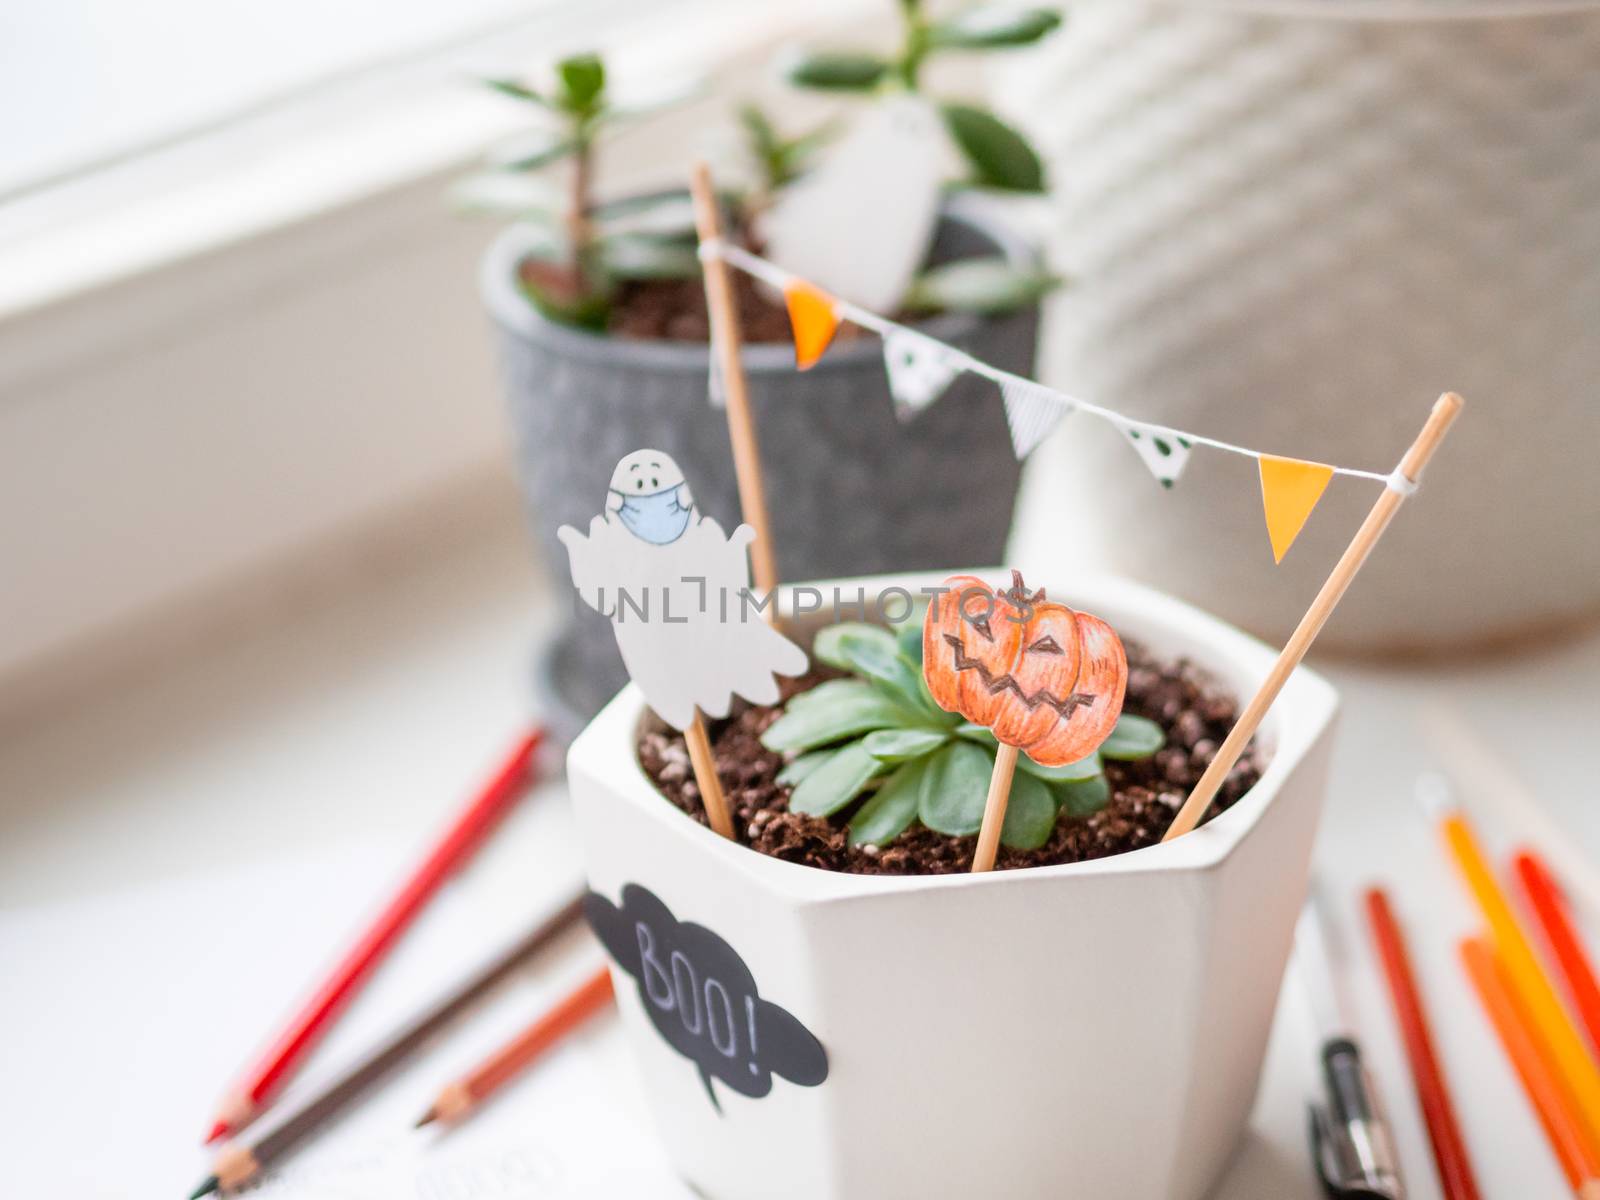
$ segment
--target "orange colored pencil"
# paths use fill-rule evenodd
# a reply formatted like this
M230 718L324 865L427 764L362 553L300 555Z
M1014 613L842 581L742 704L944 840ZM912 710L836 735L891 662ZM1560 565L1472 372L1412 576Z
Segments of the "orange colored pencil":
M531 779L535 754L543 738L542 730L536 729L518 738L509 755L456 818L448 830L308 1000L287 1023L242 1080L222 1099L206 1143L232 1136L248 1124L275 1098L394 944L442 884L473 855L528 786Z
M1417 798L1438 823L1441 834L1467 888L1481 912L1497 958L1519 1007L1563 1084L1563 1093L1574 1101L1591 1144L1600 1145L1600 1068L1557 991L1553 980L1540 961L1463 812L1455 806L1444 778L1436 775L1418 778Z
M1468 973L1535 1110L1569 1182L1579 1200L1600 1200L1600 1148L1596 1147L1560 1075L1513 992L1508 977L1490 942L1482 937L1463 940L1460 951Z
M1434 1045L1431 1029L1399 924L1383 888L1373 887L1366 892L1365 902L1372 935L1380 957L1439 1176L1442 1191L1447 1200L1479 1200L1480 1193L1456 1115L1448 1084Z
M609 969L603 967L510 1042L464 1076L444 1087L426 1114L416 1123L419 1128L435 1121L454 1123L465 1119L484 1102L534 1062L546 1051L611 1000L614 993Z
M1592 1048L1600 1055L1600 985L1581 941L1571 923L1557 883L1541 859L1529 850L1522 850L1513 858L1513 869L1541 929L1547 946L1564 980L1569 997L1582 1022Z

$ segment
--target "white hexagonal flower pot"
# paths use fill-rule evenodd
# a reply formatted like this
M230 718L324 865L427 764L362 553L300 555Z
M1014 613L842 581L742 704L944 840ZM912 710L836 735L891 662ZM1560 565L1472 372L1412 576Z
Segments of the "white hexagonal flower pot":
M878 878L829 872L770 858L722 839L666 802L639 767L634 744L645 712L638 692L626 688L572 745L568 769L591 880L628 969L615 967L619 1005L662 1135L683 1178L713 1199L982 1196L1184 1200L1205 1195L1226 1162L1247 1119L1307 874L1338 700L1330 684L1302 668L1289 682L1258 735L1271 757L1258 784L1223 816L1174 842L1092 862L977 875ZM1175 599L1118 579L1044 580L1051 595L1101 616L1164 659L1191 658L1242 697L1253 691L1275 657L1268 647ZM845 594L938 585L944 574L846 581Z

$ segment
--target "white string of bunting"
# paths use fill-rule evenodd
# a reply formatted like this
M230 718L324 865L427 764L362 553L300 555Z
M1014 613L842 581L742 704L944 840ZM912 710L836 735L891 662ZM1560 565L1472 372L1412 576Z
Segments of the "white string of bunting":
M1417 482L1397 468L1387 473L1276 456L1235 443L1137 419L985 363L961 350L837 297L769 261L721 238L702 242L699 252L703 259L717 258L782 292L793 328L797 364L802 371L815 364L826 350L840 321L846 320L878 334L883 340L885 371L898 418L909 421L944 395L957 376L965 372L991 380L1000 390L1016 456L1025 459L1063 419L1077 411L1103 419L1119 431L1162 487L1172 488L1183 473L1194 448L1204 447L1253 459L1258 465L1266 522L1275 560L1281 562L1335 474L1376 481L1405 499L1416 491ZM713 404L719 389L712 384Z

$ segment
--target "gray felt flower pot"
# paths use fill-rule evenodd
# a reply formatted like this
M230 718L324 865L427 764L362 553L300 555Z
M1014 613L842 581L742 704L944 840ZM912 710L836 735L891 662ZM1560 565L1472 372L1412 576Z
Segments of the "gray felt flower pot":
M960 376L941 400L905 426L893 414L877 336L838 342L811 371L798 372L789 343L747 346L743 355L756 417L780 574L785 580L839 577L1002 560L1020 478L997 389L973 375ZM554 534L561 524L587 527L618 458L641 446L664 450L682 466L701 510L730 529L739 523L736 483L724 413L707 402L708 350L704 344L616 339L554 323L538 313L519 290L515 271L528 243L515 227L492 244L482 268L482 293L499 332L523 493L540 555L554 580L565 580L566 556ZM612 632L600 615L571 605L536 666L536 682L551 732L571 736L626 681ZM1039 313L1030 309L993 319L954 313L928 320L925 331L1007 371L1032 373ZM1027 245L953 204L942 218L933 252L934 262L1000 251L1017 262L1033 257Z

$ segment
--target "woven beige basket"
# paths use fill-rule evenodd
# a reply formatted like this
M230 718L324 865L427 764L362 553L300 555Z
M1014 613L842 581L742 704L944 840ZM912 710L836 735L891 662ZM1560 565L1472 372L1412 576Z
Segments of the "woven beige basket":
M1042 370L1047 381L1127 412L1294 456L1388 471L1442 390L1459 390L1469 407L1428 477L1330 626L1324 643L1349 651L1442 650L1543 631L1600 610L1600 402L1600 5L1292 0L1273 5L1115 0L1074 6L1064 31L1030 54L1009 58L993 82L1000 105L1035 137L1052 170L1051 257L1072 279L1049 313ZM1156 487L1112 429L1072 420L1034 458L1018 554L1045 572L1067 555L1087 557L1175 593L1259 632L1282 637L1370 505L1375 484L1337 479L1281 568L1273 569L1250 462L1198 454L1173 492Z

